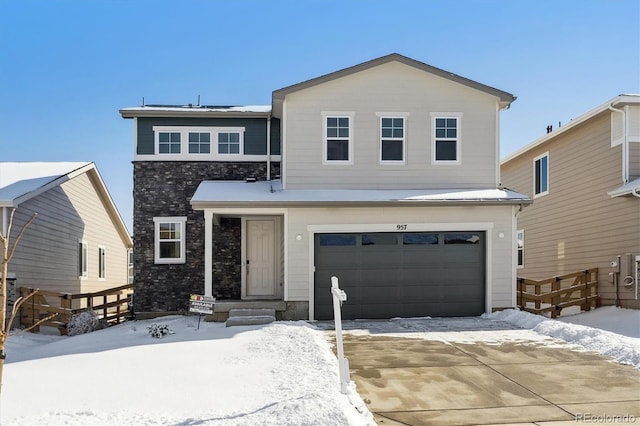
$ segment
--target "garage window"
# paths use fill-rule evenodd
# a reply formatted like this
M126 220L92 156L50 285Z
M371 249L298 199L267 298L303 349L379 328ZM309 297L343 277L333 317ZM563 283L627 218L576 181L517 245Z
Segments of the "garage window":
M382 233L377 233L373 234L362 234L362 246L381 245L397 245L397 239L396 234Z
M478 244L480 241L480 235L477 233L444 233L444 244Z
M319 236L319 246L356 246L356 239L355 235L344 235L328 234L324 234Z
M436 245L439 243L439 239L438 234L426 233L415 233L411 234L403 234L403 245L428 245L432 244Z

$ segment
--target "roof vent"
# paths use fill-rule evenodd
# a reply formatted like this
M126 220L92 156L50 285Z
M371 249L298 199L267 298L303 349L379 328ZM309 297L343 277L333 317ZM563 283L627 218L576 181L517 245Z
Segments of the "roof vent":
M245 178L245 180L247 183L252 183L256 182L257 179L254 177L249 177Z

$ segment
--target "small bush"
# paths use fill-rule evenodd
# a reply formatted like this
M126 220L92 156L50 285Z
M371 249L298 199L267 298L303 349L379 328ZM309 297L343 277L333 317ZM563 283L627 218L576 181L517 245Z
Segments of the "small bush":
M100 328L100 322L97 313L90 309L81 312L73 315L67 325L67 332L69 336L72 336L91 332L96 330Z
M152 326L147 327L148 330L150 335L155 338L161 338L165 336L165 335L174 334L174 332L165 324L158 324L154 323L150 325Z

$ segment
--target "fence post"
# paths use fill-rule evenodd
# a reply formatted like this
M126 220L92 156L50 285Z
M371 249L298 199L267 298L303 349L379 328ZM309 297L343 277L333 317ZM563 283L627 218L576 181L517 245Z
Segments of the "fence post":
M334 276L331 279L332 284L331 291L333 298L334 316L336 336L336 341L338 356L338 362L341 393L346 394L347 392L347 386L349 383L349 368L348 361L344 356L341 315L341 308L342 302L346 301L347 297L345 292L339 288L338 278Z
M553 305L555 310L551 311L551 316L552 318L556 318L560 315L560 311L557 307L560 301L560 296L552 296L551 300L550 300L552 307ZM551 291L554 292L558 290L560 290L561 285L561 280L560 278L556 276L553 280L551 284Z

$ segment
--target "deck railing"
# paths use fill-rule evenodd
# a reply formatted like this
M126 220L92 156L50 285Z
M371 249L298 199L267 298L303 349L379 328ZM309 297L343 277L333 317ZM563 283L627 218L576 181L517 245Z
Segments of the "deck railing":
M20 325L25 328L31 326L43 318L50 316L53 317L31 330L38 333L40 326L48 326L58 328L61 334L67 334L67 325L73 315L88 309L95 311L103 325L108 326L122 322L130 315L129 307L132 299L133 285L128 284L118 287L90 293L73 294L39 290L24 303L20 310ZM36 290L20 286L19 290L20 296L24 297Z
M570 306L580 306L581 310L586 311L596 307L599 296L597 290L597 280L598 268L594 268L538 281L524 278L517 278L517 305L522 310L537 314L550 314L552 318L558 317L563 309Z

